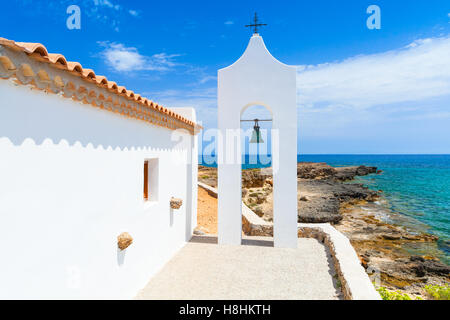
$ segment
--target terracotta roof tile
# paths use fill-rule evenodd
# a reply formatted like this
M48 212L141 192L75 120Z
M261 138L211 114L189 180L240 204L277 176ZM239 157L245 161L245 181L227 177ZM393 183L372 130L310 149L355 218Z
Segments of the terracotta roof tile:
M117 90L118 88L117 84L113 81L107 81L107 85L109 89L112 89Z
M81 73L82 73L83 69L81 65L77 62L73 62L69 61L68 63L67 61L67 67L69 71L75 71Z
M82 75L87 78L90 78L95 80L96 77L94 71L91 69L84 68L82 71Z
M31 43L19 42L15 42L16 45L25 49L25 51L28 51L28 53L37 53L44 57L47 57L48 55L47 49L42 44L38 43Z
M119 94L126 94L127 91L125 87L121 86L118 86L117 91Z
M108 84L108 81L105 76L102 76L96 75L95 79L97 83L97 84L106 85Z
M75 72L87 79L93 80L94 83L100 86L107 85L108 89L112 90L117 94L124 94L130 99L151 107L179 120L191 126L196 126L195 123L170 110L159 105L150 100L146 99L122 86L118 86L114 81L108 81L105 76L96 76L94 70L83 68L81 64L77 62L67 61L63 55L53 53L49 54L45 46L39 43L35 43L17 42L3 38L0 38L0 45L4 45L17 51L22 51L33 57L39 57L39 61L45 61L70 72ZM16 67L4 58L0 62L9 69ZM27 65L22 65L25 75L31 75L33 71ZM55 83L59 86L64 86L62 81L59 77L54 79ZM43 73L39 76L47 81L48 76Z
M59 63L60 64L64 66L67 66L67 62L64 56L60 54L55 54L51 53L53 54L48 54L49 61L55 64Z

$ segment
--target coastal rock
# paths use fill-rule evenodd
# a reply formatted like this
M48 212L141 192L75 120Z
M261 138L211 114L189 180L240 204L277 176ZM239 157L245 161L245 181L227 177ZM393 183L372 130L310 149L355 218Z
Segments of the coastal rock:
M260 193L258 193L256 198L256 202L257 204L261 204L265 201L266 197L264 194Z
M374 173L378 172L377 171L377 167L369 167L362 165L360 166L358 166L356 170L356 175L358 176L362 176Z
M385 234L381 234L381 238L387 240L400 240L402 238L401 234L397 233L383 233Z
M414 266L413 265L412 269L415 273L417 277L424 277L426 274L426 270L424 266L419 264Z
M339 212L341 205L348 202L363 201L373 201L378 197L378 193L367 188L360 184L343 184L342 181L353 179L356 175L364 175L376 172L376 167L357 166L334 168L325 163L316 163L302 162L297 164L298 188L298 192L302 194L298 202L298 222L313 223L337 223L342 220L342 216ZM273 220L273 211L270 205L272 202L271 198L272 190L264 187L272 186L273 182L270 168L261 170L257 169L242 170L242 196L247 204L258 204L263 206L263 218L267 221ZM199 180L213 186L217 184L217 169L204 167L199 166ZM264 188L264 193L262 193L260 188ZM243 190L254 189L247 191Z
M333 180L344 181L351 180L355 177L374 173L378 173L376 167L359 166L341 167L332 167L325 163L317 163L301 162L297 164L297 177L300 179ZM267 184L273 187L273 182L271 168L265 168L263 169L250 169L242 171L242 187L247 189L252 188L260 188ZM213 187L217 187L217 168L199 166L198 176L200 181Z
M332 167L325 163L315 163L301 162L297 164L297 177L303 179L335 179L341 181L353 180L355 176L362 176L378 172L377 171L377 167L368 167L363 165L359 166L339 167Z
M244 170L242 173L242 187L245 188L258 188L263 187L266 180L267 176L260 171L262 170L257 169L255 170Z
M262 208L258 206L259 207L257 207L253 210L255 214L256 214L261 217L264 214Z
M368 202L361 205L346 206L340 210L343 218L335 227L349 238L359 257L363 266L368 270L378 270L381 285L391 290L401 290L406 293L427 298L426 293L423 289L426 284L435 284L442 285L450 280L449 271L450 267L441 262L437 258L430 256L411 255L409 251L412 247L419 252L435 252L438 248L437 237L428 234L417 232L412 234L404 228L381 221L372 213L377 211L378 204Z
M315 163L301 162L297 164L297 177L303 179L328 179L334 177L336 174L336 169L330 166L325 163Z
M300 197L298 203L298 222L309 223L324 223L329 222L335 224L342 220L342 216L339 211L342 204L348 202L365 200L370 201L376 198L377 193L365 187L361 184L346 184L333 180L322 180L298 179L298 190L302 193L308 194L308 197L304 196Z
M414 267L414 270L424 270L425 274L430 275L444 276L447 277L450 275L450 267L446 265L439 261L433 260L425 260L423 261L416 261L416 263Z
M419 281L425 277L441 277L448 278L450 274L450 267L443 263L438 260L431 259L426 259L422 257L418 256L411 256L409 260L405 259L397 259L396 263L391 266L392 272L396 272L398 277L402 276L404 279L409 273L411 282L415 282Z
M450 267L440 262L433 254L443 247L450 248L450 242L441 241L437 243L437 237L423 232L411 232L404 228L385 222L384 217L385 212L384 201L376 202L382 194L382 190L373 191L357 183L342 183L355 178L359 175L378 174L383 173L375 167L359 166L334 168L324 163L299 163L297 167L298 181L298 222L313 223L321 223L328 222L334 224L337 229L348 237L356 251L364 268L371 274L375 271L382 285L391 290L402 290L402 292L426 298L426 293L423 288L427 284L434 284L441 285L450 282ZM257 186L247 192L243 191L243 200L250 208L267 221L273 221L272 201L272 191L270 187L273 183L271 177L252 169L242 172L246 179L256 179L255 183L249 181L248 184ZM210 168L205 171L205 179L217 178ZM411 251L430 254L422 256L417 255L411 256ZM204 172L199 170L199 179ZM261 175L266 178L262 184ZM264 198L263 203L256 205ZM267 235L261 231L260 235ZM244 174L248 171L252 174Z
M333 195L343 202L354 200L374 200L377 196L377 192L371 190L361 184L338 184L334 186L334 190Z
M208 167L199 165L198 170L198 179L199 181L208 185L215 188L217 187L217 168L212 167Z
M351 180L353 179L357 176L363 176L377 172L377 167L367 167L363 165L359 166L342 167L336 168L336 175L334 176L336 180L343 181Z
M310 211L303 212L298 214L298 222L301 223L330 223L335 224L342 220L342 216L338 213L333 214L329 212L325 211L324 211L308 210Z
M416 261L420 262L424 262L425 260L423 257L419 256L414 256L414 255L410 257L410 261L416 262Z

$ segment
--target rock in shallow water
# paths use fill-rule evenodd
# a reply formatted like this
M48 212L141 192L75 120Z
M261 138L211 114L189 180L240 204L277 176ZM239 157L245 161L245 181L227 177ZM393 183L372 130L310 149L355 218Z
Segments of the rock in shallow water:
M353 179L357 176L363 176L377 172L377 167L355 166L350 166L352 167L348 167L336 168L337 172L336 176L335 174L335 179L342 181L352 180Z

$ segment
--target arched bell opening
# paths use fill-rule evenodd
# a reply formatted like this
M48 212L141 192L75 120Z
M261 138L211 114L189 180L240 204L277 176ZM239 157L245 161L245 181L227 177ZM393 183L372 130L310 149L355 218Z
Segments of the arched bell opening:
M241 177L242 199L243 205L241 213L244 215L243 232L248 235L254 235L245 222L245 206L262 219L272 223L273 219L273 180L271 164L272 148L272 113L267 106L260 104L253 104L244 107L241 113L240 123L241 135Z

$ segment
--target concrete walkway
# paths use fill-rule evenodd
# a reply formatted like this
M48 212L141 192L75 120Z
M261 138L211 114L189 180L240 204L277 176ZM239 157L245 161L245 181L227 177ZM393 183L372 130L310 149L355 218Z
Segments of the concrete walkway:
M184 247L166 264L162 270L151 279L144 289L139 292L136 299L188 299L197 300L220 299L341 299L342 295L336 285L335 272L330 255L322 244L315 239L299 238L298 249L273 248L272 238L260 237L245 237L242 246L218 246L216 237L194 236L192 240Z

